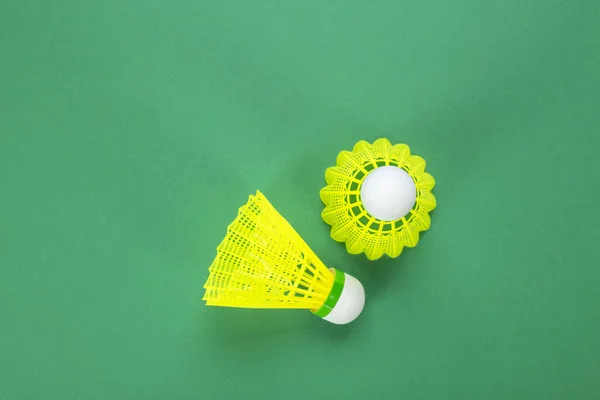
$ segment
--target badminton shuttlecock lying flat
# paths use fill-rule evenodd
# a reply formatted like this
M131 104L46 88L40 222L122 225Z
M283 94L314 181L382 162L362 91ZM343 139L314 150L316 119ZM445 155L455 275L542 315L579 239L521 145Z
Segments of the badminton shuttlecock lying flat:
M319 259L285 219L281 216L262 193L258 192L239 210L238 216L228 228L227 235L217 249L217 255L209 269L210 274L204 287L206 290L204 298L206 305L251 308L274 308L307 309L326 320L336 324L346 324L356 319L364 307L365 297L363 286L357 279L336 269L328 269Z
M352 254L364 252L369 259L377 259L386 254L391 257L398 257L405 246L412 247L417 244L420 232L428 229L431 223L429 214L436 206L436 200L431 191L435 184L433 177L425 171L425 161L419 156L411 155L409 147L404 144L391 145L387 139L378 139L372 145L363 140L357 143L352 152L342 151L337 158L336 166L327 169L325 177L328 185L320 191L320 196L326 207L322 213L322 219L331 226L331 236L334 240L346 243L347 251Z

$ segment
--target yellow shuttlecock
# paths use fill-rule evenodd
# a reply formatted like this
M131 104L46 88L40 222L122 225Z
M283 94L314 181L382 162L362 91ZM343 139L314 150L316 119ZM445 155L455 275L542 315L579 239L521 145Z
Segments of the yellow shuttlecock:
M373 144L363 141L357 142L352 152L342 151L337 158L336 166L328 168L325 175L327 186L321 190L320 195L325 207L322 213L323 220L331 226L331 236L334 240L346 243L347 251L352 254L364 253L369 259L374 260L385 254L391 257L398 257L405 246L412 247L416 245L419 239L419 232L426 230L430 227L430 213L436 206L436 200L431 191L435 184L433 177L425 171L425 162L423 158L411 154L408 146L404 144L393 145L386 139L378 139Z
M358 317L364 307L365 297L363 286L357 279L336 269L328 269L319 259L285 219L281 216L262 193L258 192L255 196L250 196L247 204L240 208L237 218L230 225L226 236L217 249L217 255L209 269L210 273L204 288L206 289L204 299L207 305L248 308L276 308L307 309L331 323L346 324Z

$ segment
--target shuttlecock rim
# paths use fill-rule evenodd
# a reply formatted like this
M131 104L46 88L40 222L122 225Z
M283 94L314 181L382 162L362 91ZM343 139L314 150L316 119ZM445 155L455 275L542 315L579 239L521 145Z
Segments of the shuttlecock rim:
M330 270L334 275L334 279L332 287L329 293L322 306L315 310L311 310L314 314L322 318L324 318L331 313L331 312L335 307L341 296L345 283L345 274L341 271L331 268Z
M311 310L314 314L331 323L338 325L344 325L352 322L358 318L364 309L365 303L365 293L363 285L355 277L333 268L329 268L334 276L334 282L329 294L322 307L317 310Z

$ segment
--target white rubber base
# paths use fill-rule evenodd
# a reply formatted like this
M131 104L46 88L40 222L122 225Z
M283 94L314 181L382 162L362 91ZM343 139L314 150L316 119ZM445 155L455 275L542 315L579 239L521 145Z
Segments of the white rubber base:
M416 188L415 183L409 174L401 168L394 166L383 166L370 171L361 186L361 200L367 212L377 219L384 221L394 221L404 216L411 210L415 203L416 199Z
M323 319L336 324L348 324L357 318L361 313L364 307L365 301L365 292L363 286L357 279L345 273L345 283L337 303L330 313L325 317Z

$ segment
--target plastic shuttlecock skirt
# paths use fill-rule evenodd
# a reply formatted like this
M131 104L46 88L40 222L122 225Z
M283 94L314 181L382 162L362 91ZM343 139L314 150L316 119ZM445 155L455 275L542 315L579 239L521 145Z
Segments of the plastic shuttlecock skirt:
M292 227L277 211L262 193L250 197L247 204L241 207L236 218L228 227L226 236L217 249L217 255L209 269L210 273L205 286L206 291L204 298L206 305L249 308L295 308L308 309L320 317L335 323L347 323L357 317L364 305L364 291L361 284L353 277L340 271L327 268Z
M358 142L352 151L343 151L338 155L335 166L328 168L325 175L327 186L321 190L320 195L325 207L322 213L323 220L331 226L331 236L334 240L346 243L347 251L352 254L364 253L369 259L374 260L386 255L396 257L400 255L404 247L413 247L419 242L419 232L429 229L431 222L429 214L436 206L436 199L431 192L435 184L433 177L425 171L426 161L419 156L411 155L409 147L404 144L393 145L386 139L378 139L372 144L365 141Z

